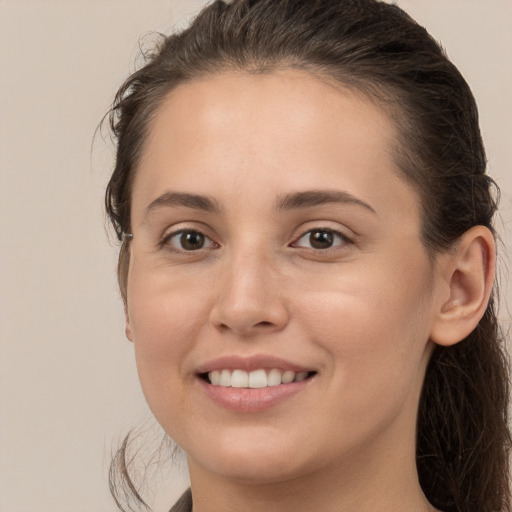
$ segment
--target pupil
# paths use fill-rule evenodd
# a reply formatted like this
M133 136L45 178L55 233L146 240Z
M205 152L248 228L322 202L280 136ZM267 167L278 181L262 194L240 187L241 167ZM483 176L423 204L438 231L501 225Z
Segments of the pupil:
M331 247L333 243L333 234L328 231L316 231L310 234L310 240L311 246L317 249L326 249Z
M195 232L184 232L181 237L181 243L183 248L187 250L194 250L202 248L204 244L204 237L201 233Z

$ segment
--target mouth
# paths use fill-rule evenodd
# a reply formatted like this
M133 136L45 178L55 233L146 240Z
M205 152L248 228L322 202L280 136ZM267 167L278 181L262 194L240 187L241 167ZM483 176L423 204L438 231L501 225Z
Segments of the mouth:
M196 368L196 382L200 384L199 389L214 403L225 409L238 413L254 413L266 411L291 400L296 396L303 396L318 375L316 369L268 354L255 354L251 356L241 356L234 354L219 357L209 361Z
M316 375L316 371L304 371L296 372L289 370L283 370L276 368L267 369L261 368L252 371L248 371L241 369L221 369L198 374L200 379L213 386L229 388L235 388L258 389L281 386L289 384L302 382L312 378Z

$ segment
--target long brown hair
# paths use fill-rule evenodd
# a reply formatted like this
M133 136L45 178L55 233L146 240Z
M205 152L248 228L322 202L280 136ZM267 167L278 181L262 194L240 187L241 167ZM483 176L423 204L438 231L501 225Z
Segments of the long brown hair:
M494 232L493 219L497 206L498 189L486 173L486 158L479 127L476 103L467 83L428 32L397 6L374 0L238 0L227 2L217 0L203 10L187 29L161 39L142 67L128 78L117 93L110 115L111 128L117 141L116 165L106 192L106 209L118 236L130 232L131 188L151 118L165 97L176 85L203 76L234 69L254 73L270 73L277 69L293 67L336 80L344 86L364 94L391 115L399 132L394 151L399 169L420 195L422 203L422 239L431 257L450 248L463 233L475 225L484 225ZM446 512L511 512L509 460L511 440L508 424L509 380L508 363L495 311L496 287L484 316L475 330L462 342L447 348L437 347L430 361L419 406L417 428L417 466L421 485L430 503ZM129 263L127 245L123 242L120 252L118 275L122 295L126 302L126 276ZM113 468L126 468L125 444L115 458ZM121 474L128 487L133 486L127 470Z

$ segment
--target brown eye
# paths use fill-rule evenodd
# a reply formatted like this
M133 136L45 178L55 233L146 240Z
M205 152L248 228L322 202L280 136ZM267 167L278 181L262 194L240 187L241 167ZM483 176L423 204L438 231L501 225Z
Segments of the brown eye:
M318 250L325 250L345 245L352 243L351 240L341 233L330 229L315 229L307 232L300 237L297 241L292 244L293 247L300 247Z
M215 244L211 239L199 231L193 230L182 230L171 234L164 239L163 244L169 246L175 250L188 252L192 251L196 251L201 249L214 248Z
M204 246L205 238L203 234L198 232L192 232L183 232L180 237L180 243L182 248L186 250L195 250L200 249Z
M309 238L310 244L313 248L318 249L326 249L332 247L334 239L334 234L329 231L322 230L318 231L314 231L309 234Z

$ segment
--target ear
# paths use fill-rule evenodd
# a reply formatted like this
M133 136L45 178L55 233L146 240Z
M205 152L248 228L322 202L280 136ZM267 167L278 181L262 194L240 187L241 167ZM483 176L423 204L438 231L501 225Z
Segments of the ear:
M128 275L131 267L130 263L131 257L131 252L132 244L128 243L131 238L128 241L124 240L119 257L119 261L117 274L119 286L124 305L125 325L125 335L129 341L133 342L133 338L128 309Z
M124 308L125 320L125 334L127 338L130 342L133 342L133 338L131 326L127 308L127 307L126 303Z
M494 237L490 230L483 226L475 226L462 235L453 251L439 259L440 271L442 275L443 291L437 310L431 332L431 339L434 343L445 346L449 346L457 343L467 337L476 327L487 307L494 280L496 260L496 250Z

